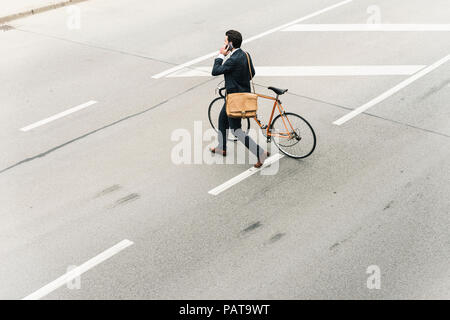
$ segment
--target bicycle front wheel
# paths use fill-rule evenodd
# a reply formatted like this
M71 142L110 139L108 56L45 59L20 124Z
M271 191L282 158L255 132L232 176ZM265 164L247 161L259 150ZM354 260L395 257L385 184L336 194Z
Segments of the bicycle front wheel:
M216 97L210 104L208 110L208 115L209 121L213 129L217 132L218 132L218 121L219 115L223 107L225 100L225 99L221 97ZM242 119L242 130L247 133L248 133L250 126L250 119L246 118L248 119ZM237 141L237 138L230 132L227 139L230 141Z
M290 157L298 159L305 158L312 154L316 146L316 135L311 125L302 117L294 113L289 113L287 112L282 115L278 115L272 122L271 127L272 137L274 142L281 152Z

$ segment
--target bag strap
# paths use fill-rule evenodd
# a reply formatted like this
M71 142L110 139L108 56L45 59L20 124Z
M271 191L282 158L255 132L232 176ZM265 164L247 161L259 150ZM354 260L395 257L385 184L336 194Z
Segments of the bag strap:
M249 70L250 78L252 85L253 89L253 93L255 93L255 89L253 81L253 76L251 71L250 62L249 56L247 52L244 51L247 57L248 64Z

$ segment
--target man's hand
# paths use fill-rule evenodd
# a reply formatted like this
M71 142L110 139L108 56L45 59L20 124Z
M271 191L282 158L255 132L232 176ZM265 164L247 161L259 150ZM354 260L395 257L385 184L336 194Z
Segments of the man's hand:
M219 52L221 52L219 53L225 56L228 56L226 55L230 52L226 50L228 49L224 46L225 47L220 48Z

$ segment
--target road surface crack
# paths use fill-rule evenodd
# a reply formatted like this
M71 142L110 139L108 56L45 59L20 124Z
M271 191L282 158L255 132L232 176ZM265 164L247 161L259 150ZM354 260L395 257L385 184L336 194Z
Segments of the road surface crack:
M116 125L125 121L139 116L157 108L169 102L174 99L183 95L213 80L215 79L213 78L195 85L160 102L144 110L127 116L97 129L93 130L59 145L39 154L22 160L10 166L0 170L0 174L1 174L18 166L23 164L37 159L42 158L66 146L83 139L96 133Z

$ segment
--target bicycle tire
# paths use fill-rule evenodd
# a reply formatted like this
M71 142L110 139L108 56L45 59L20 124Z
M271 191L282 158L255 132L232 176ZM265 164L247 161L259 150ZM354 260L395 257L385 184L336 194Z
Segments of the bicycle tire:
M311 155L314 151L317 143L316 139L316 135L312 127L307 120L295 113L286 112L284 114L292 125L295 132L299 137L300 138L295 137L291 139L287 139L285 144L280 144L283 138L279 138L281 140L274 139L273 140L278 149L283 153L288 156L292 158L298 159L302 159L307 157ZM310 145L306 147L306 152L298 152L299 145L309 131L310 135L309 140ZM284 126L283 118L282 120L281 115L277 115L273 120L271 124L271 130L277 130L278 123L282 123ZM301 131L298 125L293 123L307 124L302 126ZM290 145L288 145L288 141L291 141ZM307 133L302 136L302 133ZM297 145L297 148L292 148Z

